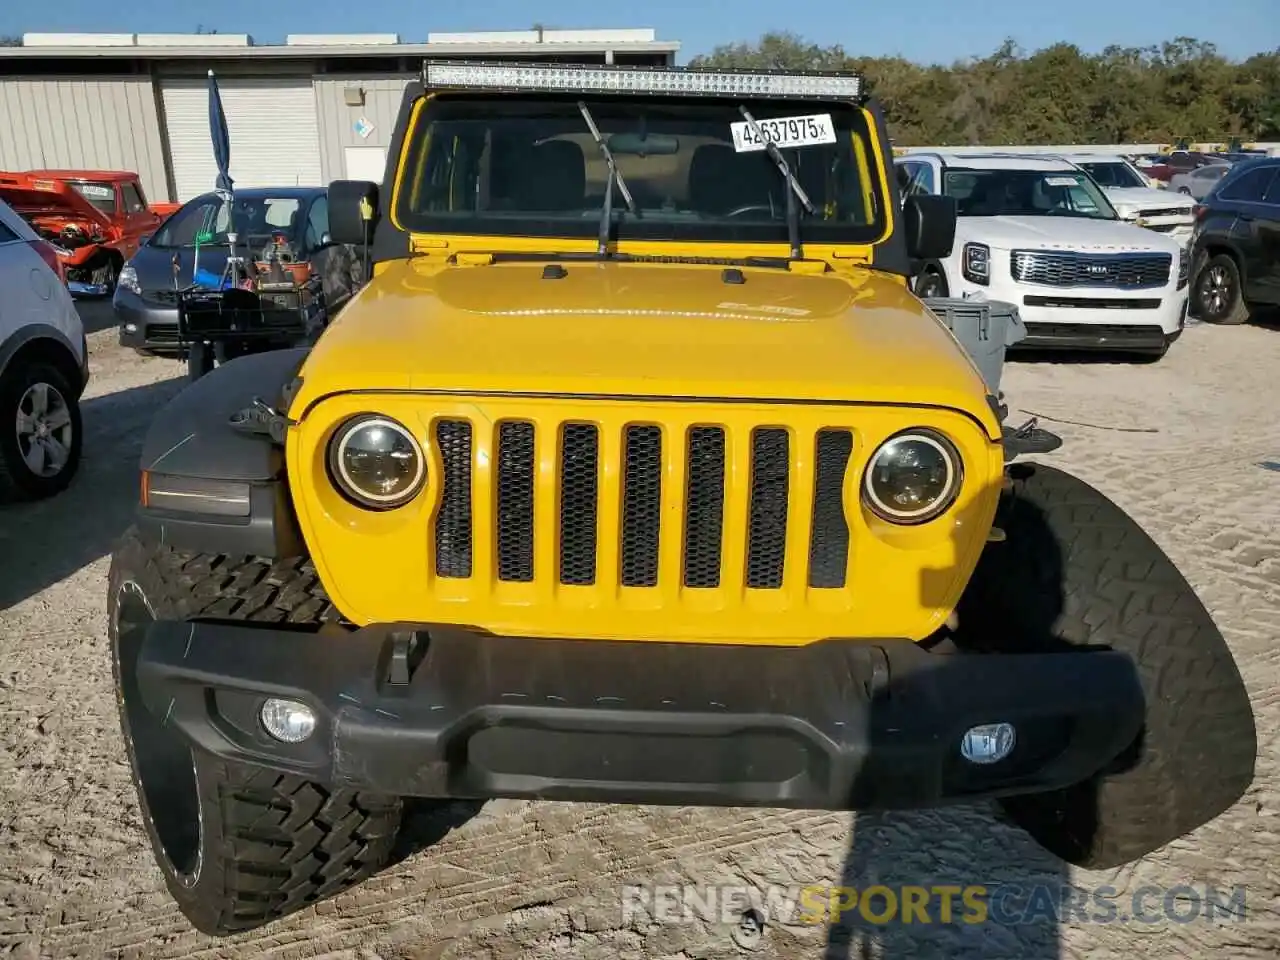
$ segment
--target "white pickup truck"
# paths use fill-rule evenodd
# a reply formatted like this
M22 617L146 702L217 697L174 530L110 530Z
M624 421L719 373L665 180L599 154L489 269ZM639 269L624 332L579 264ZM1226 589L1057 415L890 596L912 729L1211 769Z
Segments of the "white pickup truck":
M1149 180L1130 162L1118 155L1080 153L1062 155L1064 159L1086 171L1102 189L1122 220L1166 234L1184 245L1189 243L1195 224L1195 201L1192 197L1152 185L1158 181Z
M944 259L915 264L913 285L918 296L982 297L1016 304L1029 333L1016 348L1101 349L1161 358L1184 327L1187 312L1189 260L1184 245L1164 234L1124 221L1090 175L1063 158L995 154L965 155L914 152L896 160L904 193L938 193L957 199L959 218L952 254Z

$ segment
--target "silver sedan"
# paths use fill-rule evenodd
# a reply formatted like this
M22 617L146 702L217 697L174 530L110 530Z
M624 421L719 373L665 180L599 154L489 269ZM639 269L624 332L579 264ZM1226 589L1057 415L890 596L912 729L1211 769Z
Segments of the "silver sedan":
M1215 163L1177 174L1170 179L1168 189L1190 196L1197 200L1203 199L1207 194L1232 167L1231 163Z

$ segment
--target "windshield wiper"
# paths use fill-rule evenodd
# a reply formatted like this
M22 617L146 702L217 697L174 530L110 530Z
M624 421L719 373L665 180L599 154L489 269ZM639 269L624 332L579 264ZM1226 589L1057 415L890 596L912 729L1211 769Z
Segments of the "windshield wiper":
M799 212L795 202L798 197L808 213L813 214L816 209L794 176L789 166L776 145L764 135L758 123L745 106L739 105L739 111L750 126L757 140L764 143L766 152L781 172L788 187L786 212L789 242L791 249L791 258L796 260L803 259L799 233Z
M601 258L607 257L608 236L612 213L612 205L613 189L615 181L632 215L638 215L637 207L621 173L618 169L612 153L600 132L585 102L579 101L578 107L601 154L608 166L608 175L599 228L599 238L597 255Z

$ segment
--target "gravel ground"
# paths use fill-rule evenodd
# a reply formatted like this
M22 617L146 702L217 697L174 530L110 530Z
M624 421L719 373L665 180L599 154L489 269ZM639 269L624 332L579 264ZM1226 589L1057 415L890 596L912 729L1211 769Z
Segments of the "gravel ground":
M145 843L119 737L106 650L105 590L110 546L129 520L142 433L153 410L182 386L178 364L139 358L116 347L106 305L88 304L93 380L84 403L86 442L82 475L67 493L47 503L0 510L0 952L19 957L327 958L337 960L551 957L717 958L742 955L725 925L623 918L621 886L634 883L801 884L1015 884L1048 888L1112 886L1124 906L1144 885L1183 886L1178 914L1191 922L1107 923L1046 917L1017 925L922 922L874 925L856 916L838 930L770 923L754 955L784 957L1005 957L1034 960L1064 957L1274 957L1280 954L1280 801L1277 732L1280 722L1280 416L1280 327L1192 328L1158 364L1023 362L1009 366L1005 383L1015 418L1037 413L1068 442L1050 457L1095 483L1143 522L1185 572L1225 631L1250 688L1259 723L1260 755L1256 785L1221 819L1138 863L1108 874L1065 871L984 804L935 812L856 817L818 813L513 803L425 808L415 816L401 861L358 889L257 933L217 942L191 932L169 900ZM1194 891L1247 886L1245 916L1211 920L1196 916Z

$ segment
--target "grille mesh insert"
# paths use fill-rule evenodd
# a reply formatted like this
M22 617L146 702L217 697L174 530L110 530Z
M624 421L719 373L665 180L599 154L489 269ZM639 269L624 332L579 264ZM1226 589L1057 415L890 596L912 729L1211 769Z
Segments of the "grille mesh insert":
M599 448L597 427L589 424L567 424L563 430L561 457L559 573L561 583L575 585L589 585L595 582L597 545L598 473Z
M435 569L438 576L450 578L466 578L472 575L472 479L471 472L472 450L472 428L470 422L455 420L443 420L436 423L436 441L443 463L442 494L435 532Z
M725 447L725 431L718 427L695 427L689 431L687 447L688 461L684 549L683 554L683 582L686 587L718 587L720 582L724 512Z

